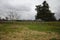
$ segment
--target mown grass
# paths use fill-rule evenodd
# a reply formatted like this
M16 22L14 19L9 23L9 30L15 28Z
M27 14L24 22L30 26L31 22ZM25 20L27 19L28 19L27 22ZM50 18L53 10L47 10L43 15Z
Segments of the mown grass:
M0 31L4 31L8 32L11 31L11 32L15 31L19 31L23 29L25 27L27 27L32 30L40 31L44 31L55 32L60 32L60 22L6 22L1 24L0 22Z

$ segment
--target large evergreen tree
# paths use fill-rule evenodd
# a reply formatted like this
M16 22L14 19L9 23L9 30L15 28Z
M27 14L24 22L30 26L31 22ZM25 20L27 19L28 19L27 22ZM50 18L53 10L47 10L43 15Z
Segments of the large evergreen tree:
M43 3L43 6L39 5L36 6L37 16L36 14L36 19L40 19L46 21L55 21L56 20L54 14L55 13L53 13L49 10L49 6L47 2L45 0Z

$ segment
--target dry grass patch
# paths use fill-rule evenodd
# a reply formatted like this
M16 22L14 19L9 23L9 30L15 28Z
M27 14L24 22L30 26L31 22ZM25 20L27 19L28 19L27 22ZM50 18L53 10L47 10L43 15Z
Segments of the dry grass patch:
M29 30L28 28L23 28L21 31L17 32L18 31L14 32L7 32L9 33L4 32L0 32L0 40L49 40L53 38L60 39L60 34L59 34L55 32L42 32Z

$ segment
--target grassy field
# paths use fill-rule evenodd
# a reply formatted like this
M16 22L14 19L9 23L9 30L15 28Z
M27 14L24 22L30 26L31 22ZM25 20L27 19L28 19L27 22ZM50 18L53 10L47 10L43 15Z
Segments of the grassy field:
M60 40L60 22L6 22L4 23L0 23L0 40Z

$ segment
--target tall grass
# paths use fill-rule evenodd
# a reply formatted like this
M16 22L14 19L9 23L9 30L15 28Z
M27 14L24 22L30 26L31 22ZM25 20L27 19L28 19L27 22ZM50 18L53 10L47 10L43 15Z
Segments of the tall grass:
M25 27L29 28L30 30L43 31L47 31L56 32L60 32L60 22L33 22L29 21L31 22L6 22L1 24L0 22L0 31L15 31L19 29L20 30L21 28L21 30ZM15 26L19 26L17 27L15 29ZM13 28L12 29L12 27L13 27Z

